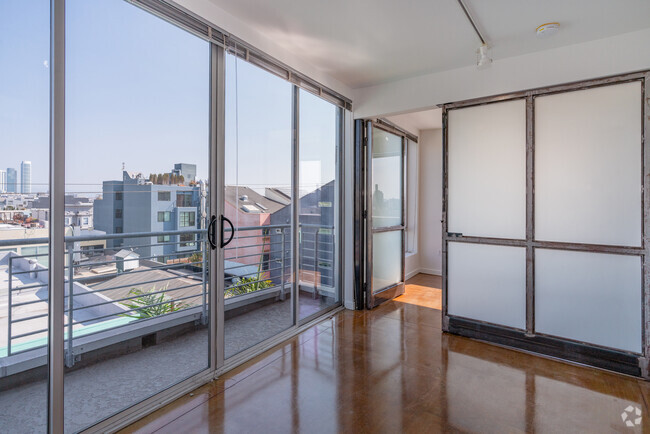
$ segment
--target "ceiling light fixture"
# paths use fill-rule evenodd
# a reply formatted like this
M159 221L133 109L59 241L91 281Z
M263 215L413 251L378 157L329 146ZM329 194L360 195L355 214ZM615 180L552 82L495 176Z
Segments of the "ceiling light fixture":
M477 50L477 69L483 69L492 64L492 60L489 56L489 48L484 38L480 32L474 20L469 13L465 5L462 0L457 0L460 6L473 28L481 43L481 46Z
M560 24L557 22L553 22L547 23L541 25L536 28L536 34L538 38L542 39L547 38L556 34L559 30Z

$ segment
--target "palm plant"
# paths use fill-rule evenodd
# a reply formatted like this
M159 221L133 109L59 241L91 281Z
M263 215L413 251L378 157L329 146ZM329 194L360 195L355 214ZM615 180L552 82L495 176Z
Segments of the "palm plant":
M134 295L139 296L123 303L125 305L134 311L123 314L123 316L139 319L151 318L181 310L188 306L184 303L179 303L165 296L168 284L161 290L164 292L156 291L155 285L148 291L144 291L139 288L132 288L129 292L129 296Z

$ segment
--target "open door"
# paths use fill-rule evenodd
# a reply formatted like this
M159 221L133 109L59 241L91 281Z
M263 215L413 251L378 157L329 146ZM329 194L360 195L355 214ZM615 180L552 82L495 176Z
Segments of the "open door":
M405 253L405 184L404 180L406 140L405 136L388 126L378 122L366 121L364 125L365 161L365 209L363 213L365 220L365 281L364 286L366 307L370 309L384 302L404 293L405 267L404 263Z

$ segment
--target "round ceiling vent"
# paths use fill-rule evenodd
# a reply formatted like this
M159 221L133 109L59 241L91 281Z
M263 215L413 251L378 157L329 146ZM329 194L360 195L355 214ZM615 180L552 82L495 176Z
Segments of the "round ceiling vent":
M559 30L560 24L556 22L552 22L550 23L546 23L541 25L537 27L536 32L538 38L547 38L551 36L556 34Z

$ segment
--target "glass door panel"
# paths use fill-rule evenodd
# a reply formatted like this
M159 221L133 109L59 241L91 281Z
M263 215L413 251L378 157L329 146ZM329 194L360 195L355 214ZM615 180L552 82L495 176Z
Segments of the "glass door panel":
M404 292L404 254L405 250L404 239L404 186L405 138L369 122L366 127L368 131L367 174L367 183L369 218L367 223L368 237L368 263L366 267L369 283L366 298L368 307L371 308Z
M225 315L224 338L225 344L224 355L227 359L291 327L295 323L292 299L293 274L292 223L293 188L292 177L292 85L287 82L232 55L226 54L226 102L224 214L225 229L223 235L226 240L232 235L232 241L224 247L224 305Z
M338 157L340 134L340 120L341 110L332 104L312 94L301 89L299 93L299 194L299 221L300 227L299 250L300 259L299 310L299 321L340 303L339 278L339 257L338 253L340 226L339 221L340 209L339 194Z
M206 185L208 181L210 52L209 43L128 3L118 0L68 0L66 12L66 233L70 240L61 254L66 256L66 326L65 431L78 431L209 368L209 350L207 258L205 246Z
M0 80L0 367L0 432L47 431L48 393L47 355L49 319L48 257L50 241L47 227L49 178L49 129L50 75L49 64L50 42L50 2L46 0L29 1L0 1L0 60L2 80Z

